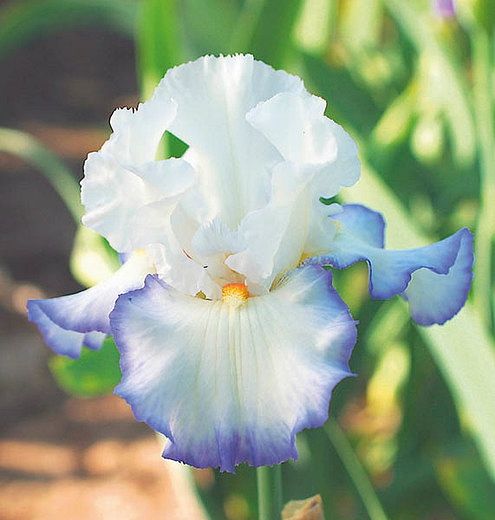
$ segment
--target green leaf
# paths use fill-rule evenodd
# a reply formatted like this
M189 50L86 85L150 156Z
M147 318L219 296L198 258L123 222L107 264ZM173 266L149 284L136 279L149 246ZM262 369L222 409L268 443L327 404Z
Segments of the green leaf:
M305 0L294 33L295 40L299 48L304 51L319 54L324 53L328 47L331 37L335 31L336 19L335 13L338 6L334 0Z
M236 52L248 52L253 54L256 58L264 61L276 68L286 65L291 51L292 35L294 27L297 21L302 4L302 0L246 0L243 10L240 15L233 34L232 50Z
M136 38L137 68L141 89L141 96L144 100L150 97L154 89L168 69L185 61L186 55L180 32L180 20L178 14L179 3L175 0L142 0L138 20ZM163 139L162 153L163 157L180 157L184 150L183 143L173 135L167 132Z
M133 34L136 15L136 3L130 0L111 1L107 0L31 0L20 2L11 2L0 9L0 59L14 49L25 44L42 35L52 32L77 26L106 26L130 36Z
M443 97L443 109L453 143L453 151L459 164L467 166L472 164L475 156L476 148L475 128L470 105L464 70L449 51L448 47L437 37L432 24L432 17L413 7L412 3L395 0L382 0L385 5L404 33L413 44L420 55L428 56L436 61L437 76L442 83Z
M473 520L488 520L492 518L495 510L495 487L482 465L478 455L472 447L463 442L445 451L435 462L437 477L444 492L463 515L463 517Z
M141 85L141 91L143 99L148 98L159 81L168 69L183 62L185 58L179 31L178 4L175 0L142 0L138 19L136 39L137 51L138 75Z
M353 78L347 69L331 67L321 59L307 54L302 54L304 66L309 80L318 93L328 100L327 114L349 130L353 130L357 134L366 135L372 131L380 117L380 111L368 91Z
M495 479L495 419L494 408L495 386L495 348L491 339L486 332L478 315L472 305L468 302L462 311L454 318L442 326L418 327L448 385L456 403L460 416L472 434L491 476ZM385 216L387 223L387 243L390 248L409 248L431 242L429 238L425 236L415 227L414 222L395 196L369 167L364 166L361 181L351 189L342 190L342 198L347 202L359 202L381 211Z
M340 33L345 45L354 53L362 51L368 48L378 47L380 43L382 27L383 9L381 0L348 0L346 8L341 10L341 14ZM365 17L362 13L366 13Z
M180 19L187 52L187 58L193 59L204 54L227 54L232 52L230 45L236 21L240 11L238 2L230 0L182 0L180 4Z
M112 338L109 337L105 340L101 349L97 351L83 348L80 358L75 360L62 356L53 357L49 363L50 369L59 386L69 394L80 397L92 397L111 393L120 380L121 376L119 365L119 354Z

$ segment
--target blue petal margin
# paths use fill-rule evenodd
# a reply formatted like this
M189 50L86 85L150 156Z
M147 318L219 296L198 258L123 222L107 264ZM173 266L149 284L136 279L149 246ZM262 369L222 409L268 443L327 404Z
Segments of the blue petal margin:
M413 273L411 281L403 295L409 304L411 315L415 322L421 325L427 326L435 324L442 324L449 320L461 310L467 299L473 277L473 264L474 260L473 249L473 237L469 230L462 229L457 233L460 238L459 247L455 261L446 275L438 274L427 269L421 269Z
M295 436L301 429L321 426L327 419L330 398L335 385L350 374L348 363L356 338L356 328L347 308L331 285L331 274L317 265L295 270L267 295L250 298L239 306L220 301L208 301L178 293L154 276L147 277L144 288L120 296L110 317L114 337L121 356L122 381L115 391L131 405L137 419L144 422L169 438L162 456L198 467L218 467L223 471L233 472L238 464L247 463L253 466L271 465L297 458Z
M418 323L424 325L441 324L454 316L464 305L472 281L473 249L472 234L465 227L448 238L428 246L407 250L383 250L384 219L380 214L360 205L344 205L343 212L332 218L341 225L331 251L327 254L310 259L306 263L329 265L338 269L343 269L359 261L366 261L369 266L370 275L369 288L371 296L376 299L387 299L400 294L404 296L409 302L412 318Z
M75 324L64 319L64 316L72 316L70 302L65 299L78 295L69 295L71 296L42 300L31 300L27 302L28 319L37 325L40 332L45 342L55 353L73 358L79 358L83 345L95 350L100 348L106 336L106 332L95 330L94 324L89 321L85 322L82 320Z
M65 329L54 322L49 317L44 311L40 303L48 300L30 300L27 304L28 316L29 320L37 325L45 343L57 354L64 355L75 359L79 357L83 345L94 350L99 349L107 334L95 331L86 333Z
M131 257L109 278L87 290L75 294L49 299L31 300L27 302L28 318L37 325L46 343L54 352L74 358L79 357L83 345L96 350L100 348L105 336L111 332L109 320L109 314L113 308L118 295L143 286L144 279L149 270L149 261L145 255L138 254Z

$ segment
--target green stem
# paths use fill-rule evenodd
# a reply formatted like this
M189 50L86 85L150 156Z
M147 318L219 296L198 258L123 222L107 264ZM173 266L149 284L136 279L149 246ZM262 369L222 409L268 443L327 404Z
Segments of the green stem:
M480 206L476 236L475 253L476 257L474 283L475 293L475 305L487 329L491 330L493 323L493 316L491 306L492 274L492 244L495 228L495 140L493 118L493 108L491 80L491 37L483 27L476 27L473 31L472 39L473 53L473 92L478 140L480 167Z
M327 424L325 430L340 459L353 482L361 498L371 520L387 520L387 516L364 469L356 455L349 441L335 419L331 418Z
M282 488L281 465L270 467L264 466L257 468L257 480L259 520L277 520L280 516L282 505Z

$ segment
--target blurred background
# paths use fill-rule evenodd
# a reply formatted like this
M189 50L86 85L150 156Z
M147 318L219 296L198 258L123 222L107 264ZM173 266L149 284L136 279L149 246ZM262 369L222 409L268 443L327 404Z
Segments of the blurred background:
M495 9L494 0L98 0L13 0L0 2L0 496L0 520L91 519L181 519L248 520L256 518L255 471L243 465L235 476L206 471L192 471L160 459L160 442L146 426L136 423L126 405L110 393L119 378L118 355L110 338L100 352L85 351L79 361L52 356L24 315L27 298L65 294L93 285L117 266L115 254L103 240L80 227L79 182L86 153L98 149L109 134L108 118L116 106L133 106L148 96L167 68L207 53L250 52L272 65L301 75L309 90L328 100L327 114L347 129L359 143L364 176L356 187L341 193L340 202L359 201L385 214L388 247L412 247L445 237L461 226L469 226L476 235L475 283L466 309L444 327L423 328L412 325L402 301L378 302L367 299L367 270L360 264L336 277L337 286L358 320L360 336L350 365L358 377L339 384L332 402L332 418L324 429L304 432L299 439L300 461L283 465L285 500L322 494L327 519L495 519L495 388L493 238L495 229L494 40ZM170 156L182 153L180 143L169 136L165 143Z

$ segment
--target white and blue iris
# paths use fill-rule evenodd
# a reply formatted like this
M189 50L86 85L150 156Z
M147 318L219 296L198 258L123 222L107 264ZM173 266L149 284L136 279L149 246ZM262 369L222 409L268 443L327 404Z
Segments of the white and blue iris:
M371 297L383 299L400 294L408 301L413 319L423 325L444 323L464 306L472 279L472 236L466 228L431 246L404 251L385 251L382 215L360 205L323 205L319 197L334 197L343 186L351 186L358 180L360 167L355 143L341 127L324 116L325 101L308 93L300 79L243 55L228 57L207 57L169 70L150 99L135 110L119 109L111 117L112 135L100 151L87 157L81 197L86 210L83 223L103 235L128 261L106 282L75 295L28 302L29 315L55 352L77 358L83 344L97 349L106 333L113 335L121 355L122 381L115 391L129 402L136 417L169 438L163 456L197 466L233 471L237 464L270 465L296 457L295 436L301 429L320 426L326 421L331 393L336 384L350 373L348 363L356 338L356 327L348 309L333 288L328 266L340 269L362 260L369 264ZM170 131L189 146L180 159L155 160L163 132Z

